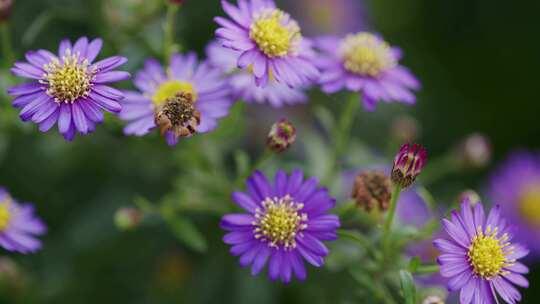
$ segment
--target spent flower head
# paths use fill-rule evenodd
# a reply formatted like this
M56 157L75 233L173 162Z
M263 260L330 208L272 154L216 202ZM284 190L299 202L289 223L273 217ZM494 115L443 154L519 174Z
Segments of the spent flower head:
M282 118L277 122L273 124L267 137L267 147L272 151L278 153L284 152L286 150L295 142L296 138L296 129L292 123L286 118Z
M427 159L427 152L421 145L415 144L411 145L407 143L403 145L395 157L391 175L392 182L396 185L398 185L403 188L410 186L415 180L422 170L426 163Z
M364 208L370 212L373 208L377 208L382 211L386 211L389 207L391 196L392 187L390 179L381 171L364 171L356 176L354 183L352 194L352 198L356 201L357 205Z

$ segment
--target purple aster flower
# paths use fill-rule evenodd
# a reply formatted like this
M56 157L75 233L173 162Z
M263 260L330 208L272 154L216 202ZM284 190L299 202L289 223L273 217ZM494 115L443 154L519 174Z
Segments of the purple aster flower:
M118 117L130 122L123 131L127 135L143 136L153 129L159 127L169 145L176 145L179 137L188 137L196 133L206 133L216 128L218 119L227 115L233 103L230 97L230 91L221 71L210 66L208 62L198 62L195 52L185 55L173 54L170 59L170 66L164 69L156 59L148 59L145 63L144 68L136 74L134 84L141 92L131 91L125 92L126 97L123 101L123 108Z
M41 241L35 237L46 234L46 226L40 219L35 216L33 206L29 204L19 204L13 199L5 189L0 188L0 247L12 252L17 252L25 254L35 252L42 247Z
M32 79L33 82L21 84L7 90L10 95L17 96L12 103L14 107L21 108L20 117L24 122L30 120L39 125L39 131L46 132L57 123L59 131L66 140L72 140L77 132L83 135L95 131L95 125L103 121L103 110L114 113L120 112L121 108L119 102L123 97L123 93L109 86L110 83L127 79L131 76L126 72L113 70L128 61L125 57L115 56L94 62L102 47L102 42L100 38L89 41L85 36L77 40L73 46L68 39L61 41L58 56L46 50L31 51L26 53L27 62L17 62L11 70L14 75Z
M310 41L302 37L299 25L284 11L277 9L273 0L238 0L238 8L226 1L222 1L222 7L232 20L216 16L215 20L221 27L216 31L216 35L221 41L223 46L239 51L237 55L237 67L244 69L248 68L252 70L257 86L266 86L272 78L291 87L298 87L310 84L318 80L319 72L312 62L315 54L312 49Z
M302 25L303 31L309 35L334 34L345 34L352 31L365 30L368 24L366 1L360 0L298 0L296 1L289 1L288 6Z
M453 210L451 214L451 220L443 219L442 223L448 237L434 240L434 245L442 252L437 260L440 265L441 275L449 279L447 288L451 291L460 291L460 304L496 304L499 296L507 303L515 303L521 300L521 293L513 286L528 287L528 280L522 275L528 272L528 268L517 260L527 255L528 251L525 247L512 243L511 228L501 216L501 207L495 206L486 218L482 204L478 203L473 207L467 199L462 203L460 212Z
M540 254L540 157L536 154L525 152L516 152L510 156L508 160L498 169L494 173L491 178L489 186L489 195L492 199L501 201L501 208L511 224L516 225L519 229L516 233L516 238L521 242L528 244L537 256Z
M329 93L334 93L344 88L354 92L361 92L364 108L369 111L375 110L377 102L381 100L389 102L400 102L408 104L414 104L416 99L411 90L419 90L420 84L407 68L397 64L403 53L398 48L392 47L379 37L366 31L355 34L350 34L341 39L333 36L322 37L317 40L317 46L322 52L317 61L317 65L321 70L320 83L324 92Z
M303 103L307 102L307 96L303 93L301 89L295 88L291 88L283 83L277 82L272 76L265 87L257 86L253 77L252 69L241 70L237 68L237 59L241 52L233 49L223 47L218 42L211 42L206 49L207 56L212 64L216 67L222 69L223 72L229 75L229 83L234 97L249 103L256 103L260 104L267 103L274 107L279 108L285 105L291 105Z
M229 232L223 238L225 243L232 246L231 253L236 256L240 256L240 263L242 267L250 265L252 275L258 274L268 261L269 277L273 280L279 279L285 283L290 283L293 271L298 280L306 280L306 271L303 260L318 268L324 264L324 258L328 253L328 249L321 241L336 240L336 229L341 225L338 216L326 213L335 206L335 200L329 194L327 188L318 188L318 180L313 177L305 181L301 170L295 170L289 177L281 170L277 172L273 185L261 172L257 171L247 180L247 193L241 192L233 192L233 200L248 213L226 215L222 218L221 227Z

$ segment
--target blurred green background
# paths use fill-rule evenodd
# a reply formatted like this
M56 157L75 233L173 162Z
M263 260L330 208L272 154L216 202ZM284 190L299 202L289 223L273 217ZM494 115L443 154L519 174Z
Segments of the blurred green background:
M3 91L0 102L0 185L6 187L18 200L34 202L50 229L44 240L44 250L37 254L24 256L0 253L16 262L18 272L0 285L0 303L305 303L331 303L352 293L355 283L338 269L331 271L310 269L308 283L285 286L270 282L263 276L252 278L247 269L241 269L220 240L222 233L218 228L219 215L229 206L229 185L218 185L212 181L233 179L238 147L247 148L252 159L261 152L265 134L274 119L285 112L263 106L235 106L234 114L223 122L215 133L183 142L175 148L168 148L157 134L143 138L124 137L121 132L122 123L111 117L92 134L67 144L55 130L43 135L34 125L21 123ZM440 1L418 0L334 1L289 0L280 2L304 13L322 3L344 6L354 13L350 27L367 28L380 33L390 42L404 49L404 62L420 79L423 85L416 107L381 103L376 113L360 113L353 128L353 135L378 151L386 151L390 143L391 119L406 112L419 120L421 127L420 141L427 147L432 158L442 155L471 132L482 132L492 140L495 165L515 148L538 149L540 145L540 125L536 117L540 111L540 97L537 88L540 55L538 1L466 0ZM9 25L17 58L22 60L24 51L40 48L55 50L63 37L74 39L82 35L105 38L104 55L120 53L130 59L125 69L135 73L147 56L160 56L164 10L162 0L15 0ZM136 231L118 232L112 218L119 207L133 205L134 200L143 205L149 202L185 200L181 208L208 240L204 255L182 244L158 217L149 216ZM217 0L187 0L177 18L175 37L184 50L195 50L201 55L215 28L212 17L223 14ZM449 202L464 188L482 189L492 166L485 169L454 174L432 185L438 201ZM341 105L340 95L329 97L313 91L310 105L287 110L299 124L299 131L315 132L317 125L310 110L316 104L338 114ZM540 283L540 269L530 261L533 270L529 277L532 288L524 292L524 303L533 303L540 298L536 285ZM3 89L13 82L3 67L0 76L0 84ZM314 14L311 21L316 25L328 17ZM302 157L291 157L290 164L302 164ZM302 155L304 144L294 148L294 155ZM195 167L206 168L201 172L194 172Z

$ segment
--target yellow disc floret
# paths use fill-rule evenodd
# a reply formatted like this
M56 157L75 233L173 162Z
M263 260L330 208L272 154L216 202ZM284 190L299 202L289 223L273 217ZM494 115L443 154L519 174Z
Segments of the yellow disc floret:
M56 57L49 63L43 66L46 73L40 82L48 85L47 94L53 97L57 103L72 103L79 98L87 96L91 88L91 82L95 73L96 72L89 68L89 63L87 59L80 61L79 58L79 54L73 54L69 48L63 57L59 61Z
M268 242L269 246L278 248L291 249L296 247L296 237L303 230L307 228L307 214L298 212L304 207L303 204L294 202L289 195L282 198L266 198L262 203L263 209L256 209L256 221L252 224L256 227L254 230L255 238L263 241Z
M269 57L281 57L296 52L301 38L300 29L296 22L290 19L289 15L278 9L267 9L257 13L254 17L254 21L250 27L250 37L257 45L262 52Z
M160 105L167 100L175 97L179 93L187 93L191 94L194 103L197 99L197 94L191 83L175 80L170 80L165 82L158 86L157 90L151 98L154 105Z
M370 76L374 77L379 75L383 71L393 67L397 64L390 47L386 42L372 34L364 32L348 35L343 41L341 45L341 53L344 63L344 68L353 73L365 76Z
M2 231L6 229L9 224L11 218L11 214L9 209L10 201L9 199L5 199L4 201L0 202L0 231Z
M498 230L497 228L492 230L491 226L487 226L485 233L482 231L481 227L478 227L477 234L473 239L468 251L469 262L473 268L474 273L479 276L486 279L490 279L498 275L505 275L507 272L503 270L504 268L512 265L514 261L507 259L507 255L511 253L511 248L505 248L511 245L508 241L508 236L506 233L499 237L497 236Z
M532 226L536 227L540 227L540 186L538 187L533 187L525 192L521 197L518 207L519 211L525 222Z

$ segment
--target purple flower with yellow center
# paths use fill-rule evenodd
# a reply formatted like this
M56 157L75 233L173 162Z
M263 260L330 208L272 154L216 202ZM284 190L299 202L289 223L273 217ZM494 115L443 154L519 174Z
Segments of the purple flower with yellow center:
M413 105L416 101L415 95L410 91L420 89L420 83L409 70L397 63L402 55L401 50L391 46L381 38L368 32L361 32L356 34L350 34L341 39L333 36L320 37L317 41L317 46L322 52L317 61L317 65L321 70L320 83L324 92L329 93L334 93L344 88L354 92L361 92L364 108L369 111L374 111L379 100L390 102L400 102Z
M307 96L298 88L292 88L282 83L276 81L273 76L269 79L268 83L265 87L257 86L253 77L251 68L243 70L237 68L237 59L241 52L229 48L225 48L216 42L211 42L206 49L207 56L212 64L216 67L222 69L223 72L229 75L229 83L234 97L242 100L248 103L255 103L262 104L267 103L274 107L279 108L285 105L291 105L303 103L307 102Z
M391 175L392 182L395 184L405 188L411 185L415 181L417 176L419 175L426 163L427 159L427 152L421 145L415 144L412 145L408 144L404 144L396 155L395 157Z
M293 274L300 280L305 280L307 275L304 260L316 267L321 267L324 263L324 258L329 252L323 241L336 240L336 230L340 225L339 217L326 213L335 206L335 199L329 196L327 188L319 188L317 179L313 177L305 181L302 171L294 170L290 176L281 170L276 173L273 185L261 172L257 171L247 180L247 193L241 192L234 192L232 196L235 203L248 213L228 214L222 218L221 227L229 232L223 238L225 243L232 246L230 253L236 256L240 256L240 264L244 267L250 265L252 275L258 274L268 261L269 277L273 280L279 279L285 283L290 282Z
M59 131L66 140L72 140L77 132L82 135L95 131L96 124L103 122L103 110L114 113L120 112L121 108L119 101L123 99L123 93L109 86L109 83L125 80L130 77L129 73L113 70L128 61L125 57L115 56L94 62L102 47L102 42L100 38L89 41L85 36L77 40L73 46L68 39L61 41L58 56L46 50L31 51L26 53L27 62L17 62L11 70L14 75L32 79L33 82L21 84L7 90L10 95L17 96L12 103L14 107L21 108L20 117L24 122L30 120L39 125L39 131L46 132L57 123Z
M536 255L540 254L540 156L536 154L525 152L516 152L510 156L508 160L499 168L495 171L491 178L489 186L489 196L493 199L501 200L501 208L508 219L510 223L520 228L516 233L515 237L520 241L529 245Z
M18 252L23 254L37 252L42 246L41 241L35 237L45 234L47 229L45 225L40 219L35 216L33 206L29 204L19 204L13 199L5 189L0 188L0 247L12 252Z
M215 20L221 27L216 31L216 35L224 46L238 51L236 63L240 69L250 69L255 77L255 81L258 86L266 86L272 78L291 87L299 87L308 85L318 80L319 72L312 62L315 56L309 41L303 38L298 24L285 12L277 8L273 0L238 0L238 7L234 6L226 1L222 1L222 7L232 20L216 16Z
M221 71L213 67L206 61L198 63L195 53L190 53L186 55L173 54L170 59L170 66L164 70L158 60L148 59L145 63L144 68L135 75L134 85L142 92L130 91L125 92L126 97L123 101L123 109L119 115L121 119L131 122L123 129L126 135L144 136L157 126L169 145L177 145L179 137L189 137L197 133L206 133L216 128L219 119L227 115L233 103L230 97L230 91Z
M449 280L447 285L450 291L460 291L460 304L493 304L498 303L498 297L502 298L506 303L515 303L521 300L521 293L513 286L528 287L528 280L522 275L528 272L528 268L517 260L527 255L528 251L525 247L512 243L511 228L501 216L501 207L495 206L486 218L482 204L478 203L473 207L467 199L462 203L460 212L453 210L450 219L443 219L442 224L447 235L446 239L436 239L433 244L442 252L437 260L440 265L440 274Z

